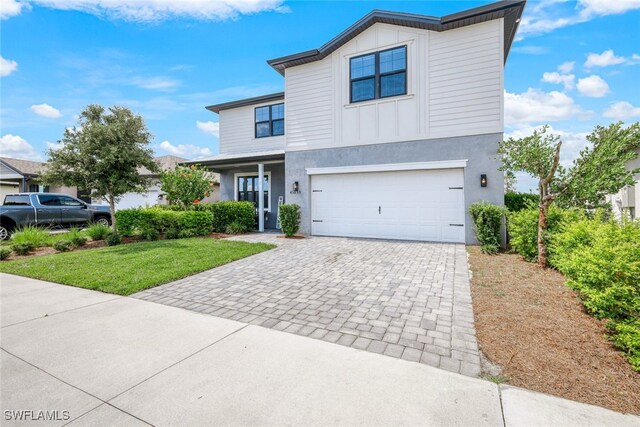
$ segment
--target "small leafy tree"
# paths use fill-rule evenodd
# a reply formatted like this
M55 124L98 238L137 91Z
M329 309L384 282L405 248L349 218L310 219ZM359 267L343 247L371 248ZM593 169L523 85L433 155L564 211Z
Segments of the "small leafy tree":
M545 238L549 208L559 197L573 205L585 208L603 198L605 194L614 193L626 185L633 184L633 171L626 170L626 166L629 161L637 157L640 149L640 123L633 124L625 128L621 123L615 123L606 128L599 126L586 138L593 145L581 151L579 157L567 171L560 164L560 153L562 142L559 136L548 133L549 126L544 126L540 131L536 130L532 135L518 139L510 138L500 143L498 152L502 157L503 164L502 171L519 171L528 173L538 179L539 209L537 238L538 254L538 266L547 267L547 250Z
M186 207L198 202L205 197L209 196L216 182L213 178L212 174L203 167L196 165L192 165L188 167L177 165L174 170L166 171L161 173L161 187L163 192L165 192L167 200L172 204L177 204Z
M282 230L287 237L292 237L298 232L300 223L300 206L296 204L285 204L280 206L278 214L281 225Z
M41 180L46 184L56 184L91 189L91 197L106 199L110 207L112 228L116 231L115 204L119 197L128 192L141 192L146 190L150 184L149 179L138 174L139 168L144 167L152 171L157 171L158 167L154 160L152 151L149 147L151 136L147 129L142 117L123 107L111 107L107 110L99 105L89 105L81 112L78 122L78 126L65 130L61 148L57 150L52 149L48 151L49 158L46 171L41 175Z

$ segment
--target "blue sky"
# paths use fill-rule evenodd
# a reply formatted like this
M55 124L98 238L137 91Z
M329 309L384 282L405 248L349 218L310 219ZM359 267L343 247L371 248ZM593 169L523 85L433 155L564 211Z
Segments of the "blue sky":
M207 157L218 153L217 116L203 109L206 105L279 91L283 88L283 78L265 63L268 59L319 47L374 8L440 16L489 3L485 1L373 1L187 0L168 2L161 0L34 0L27 2L0 0L1 31L0 64L0 154L6 156L38 160L46 160L46 149L61 139L64 129L75 124L77 115L86 104L123 105L142 115L154 137L153 146L158 155L173 154L189 158ZM564 138L563 162L569 163L585 144L585 137L596 125L621 120L627 122L640 121L640 0L529 1L505 70L505 115L507 136L523 136L545 122ZM521 177L519 188L531 188L531 181Z

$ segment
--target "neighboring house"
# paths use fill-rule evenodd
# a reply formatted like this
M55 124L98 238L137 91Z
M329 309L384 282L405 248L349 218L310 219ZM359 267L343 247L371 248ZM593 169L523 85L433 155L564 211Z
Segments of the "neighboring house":
M611 203L614 216L618 219L620 219L624 216L631 219L638 219L640 216L640 172L635 175L635 185L625 187L616 194L607 197L607 201ZM627 170L633 170L640 169L640 152L637 153L639 157L629 162L627 166Z
M319 48L267 61L284 79L284 92L210 106L206 108L220 115L220 155L197 161L220 174L222 199L253 201L270 214L263 226L275 228L279 201L301 205L301 230L304 234L472 243L476 241L468 209L470 204L482 200L503 205L504 179L496 151L504 129L504 67L526 1L503 1L439 18L426 16L375 10Z
M151 184L147 190L142 193L131 192L123 195L116 204L116 210L158 205L159 204L169 204L161 190L159 173L150 172L147 168L140 168L138 173L151 179ZM161 171L173 170L177 165L186 162L187 159L175 156L168 155L166 156L156 157L155 160ZM219 200L219 184L217 184L208 198L202 200L206 202L210 202ZM100 204L107 204L105 200L98 200L97 198L94 202ZM214 174L215 181L219 183L219 177Z
M4 199L4 195L13 192L47 192L67 194L78 198L78 190L74 187L52 186L44 186L38 181L38 177L46 167L46 163L4 157L0 157L0 204Z

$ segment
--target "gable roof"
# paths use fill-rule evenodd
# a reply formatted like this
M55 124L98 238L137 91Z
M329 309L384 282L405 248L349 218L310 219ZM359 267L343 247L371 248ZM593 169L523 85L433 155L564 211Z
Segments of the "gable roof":
M1 161L14 170L20 174L25 175L37 175L41 173L44 169L46 165L45 163L5 157L0 157L0 161Z
M169 155L165 156L155 157L154 160L158 165L161 171L165 171L174 169L179 163L187 162L187 159L175 156ZM145 176L155 176L159 174L149 171L146 167L142 167L138 169L139 174Z
M284 92L275 93L239 100L212 105L205 107L208 110L219 114L221 110L230 109L245 106L258 104L266 102L276 101L280 100L284 100Z
M505 0L441 17L436 17L390 11L374 10L355 23L337 36L319 48L273 59L266 62L283 76L286 68L321 60L351 40L376 23L383 23L422 29L440 32L489 21L495 19L504 18L504 56L505 62L515 35L527 0Z

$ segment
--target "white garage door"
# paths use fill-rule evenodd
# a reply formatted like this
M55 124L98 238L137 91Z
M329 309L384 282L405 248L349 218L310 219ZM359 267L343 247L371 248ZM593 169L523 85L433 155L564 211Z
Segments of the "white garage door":
M158 204L158 198L159 192L156 190L149 190L145 193L127 193L123 195L116 205L116 210L143 207L150 206L154 206Z
M416 240L465 243L465 224L463 178L463 169L442 169L440 170L424 170L316 175L312 176L312 235L318 235Z

